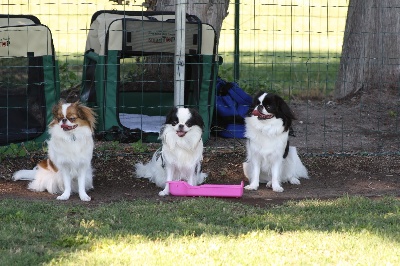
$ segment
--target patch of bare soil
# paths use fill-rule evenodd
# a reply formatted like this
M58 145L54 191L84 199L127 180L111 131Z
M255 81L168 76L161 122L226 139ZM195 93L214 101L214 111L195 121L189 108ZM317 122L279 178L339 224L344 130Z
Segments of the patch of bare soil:
M303 161L309 171L310 179L303 179L299 185L284 184L285 192L277 193L261 184L258 191L244 191L243 198L232 198L227 200L253 205L262 206L269 204L279 204L289 200L337 198L346 195L352 196L356 195L369 197L400 196L400 156L302 156ZM157 196L160 189L145 179L138 179L134 177L134 163L151 159L151 154L139 154L131 151L128 146L121 155L116 155L115 152L99 153L93 158L93 166L95 170L94 189L88 193L92 198L91 202L81 202L76 194L71 197L69 202L86 205L95 205L124 200L129 200L145 199L159 201L168 201L181 200L185 198L171 196L163 197ZM211 149L207 151L204 156L203 170L209 174L206 183L219 184L239 184L244 178L242 170L242 163L245 157L244 147L237 147L233 150L225 150ZM33 158L8 159L2 162L0 169L3 178L0 179L0 199L11 198L57 202L54 195L44 192L33 192L28 190L26 181L11 182L11 177L13 172L22 168L33 168L40 155Z
M290 200L315 199L328 199L340 197L344 195L369 197L400 196L400 138L399 97L395 91L385 90L378 94L361 92L345 101L340 102L326 101L292 101L290 105L297 115L298 119L294 124L296 137L291 138L291 144L297 147L303 161L309 172L310 179L302 179L300 185L283 184L284 193L276 193L262 185L257 191L244 191L243 197L226 200L261 206L280 203ZM97 143L93 161L94 173L94 190L89 192L92 202L80 202L78 195L73 195L69 202L91 206L115 201L145 199L157 201L167 201L184 200L185 198L172 196L164 197L157 196L160 189L147 180L134 178L134 165L138 162L147 162L159 144L149 144L149 153L136 153L130 144L124 144L117 150L104 150L101 143ZM245 159L244 140L224 139L212 136L205 146L203 169L209 176L206 183L217 184L239 184L244 178L241 164ZM34 154L30 157L3 160L0 165L0 199L13 198L56 202L56 196L46 192L38 193L27 190L27 181L11 182L12 173L20 169L29 169L34 167L37 161L43 158L46 154Z

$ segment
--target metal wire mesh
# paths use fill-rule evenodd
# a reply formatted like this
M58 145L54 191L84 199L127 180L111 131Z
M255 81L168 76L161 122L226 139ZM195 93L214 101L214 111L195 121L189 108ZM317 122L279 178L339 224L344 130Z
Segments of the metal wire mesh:
M252 1L231 1L228 11L229 15L224 19L218 45L218 54L223 60L218 73L220 77L229 82L235 82L250 95L260 90L277 93L289 102L298 119L294 124L295 136L291 141L301 152L310 154L367 153L372 154L397 153L400 147L399 134L399 86L382 90L362 91L338 102L334 95L339 69L347 14L349 1L343 0L332 1L324 0L254 0ZM136 1L122 1L122 6L113 1L87 1L83 0L51 1L38 0L28 1L19 0L2 2L0 9L0 14L31 14L37 16L43 24L48 26L52 32L56 54L60 68L60 84L65 96L78 95L81 83L86 40L90 29L92 15L99 10L108 10L145 11L146 8ZM119 81L123 90L128 90L133 81L139 84L149 84L153 87L169 87L173 81L165 79L165 74L170 72L174 64L169 55L161 55L149 62L142 57L125 58L120 61ZM215 149L221 145L235 146L239 143L243 143L244 139L224 139L218 144L220 127L214 126L211 134L210 147ZM137 106L129 106L125 97L121 103L126 109L137 109ZM392 33L399 29L387 29ZM160 106L146 106L154 109ZM1 63L0 68L8 67ZM119 106L108 106L113 109ZM384 6L388 8L397 6Z

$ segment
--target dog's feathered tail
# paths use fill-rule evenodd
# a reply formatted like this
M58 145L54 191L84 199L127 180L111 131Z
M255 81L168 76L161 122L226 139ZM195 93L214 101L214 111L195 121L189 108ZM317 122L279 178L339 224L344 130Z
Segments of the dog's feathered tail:
M59 173L51 170L38 167L36 167L32 170L21 170L14 173L13 178L14 181L21 180L28 180L32 181L28 185L28 189L39 192L46 191L52 194L57 194L61 193L64 189L63 180Z
M139 178L145 178L149 179L150 182L155 183L158 187L165 188L166 180L166 176L165 172L163 159L161 153L161 148L154 153L154 154L151 160L146 164L141 163L137 163L135 166L136 170L136 177Z
M289 149L288 155L284 161L284 163L282 173L282 182L286 182L288 181L293 184L300 184L299 180L297 179L304 178L308 179L308 172L306 168L301 161L298 155L296 147L290 146Z

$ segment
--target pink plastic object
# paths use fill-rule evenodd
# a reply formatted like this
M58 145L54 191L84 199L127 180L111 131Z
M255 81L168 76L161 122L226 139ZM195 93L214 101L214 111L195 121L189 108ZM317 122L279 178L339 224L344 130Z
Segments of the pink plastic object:
M169 193L174 196L194 196L217 197L234 197L238 198L243 196L243 190L244 182L242 181L240 185L226 185L208 184L197 186L190 186L187 182L183 181L169 181Z

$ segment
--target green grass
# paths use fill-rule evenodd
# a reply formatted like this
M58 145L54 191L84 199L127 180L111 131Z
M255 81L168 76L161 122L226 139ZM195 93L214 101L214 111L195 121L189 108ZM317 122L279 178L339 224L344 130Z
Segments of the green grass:
M270 2L240 2L239 20L240 72L239 85L251 94L259 90L265 90L277 92L288 99L292 96L310 99L315 98L319 99L331 96L334 86L339 63L337 58L341 51L347 13L348 1L343 0L333 1L320 0L302 1L283 0ZM0 11L4 14L35 14L52 32L56 53L62 67L61 72L61 88L63 89L80 85L83 58L88 30L91 18L95 11L107 9L132 10L144 10L140 3L131 2L131 6L119 6L114 2L106 0L98 0L82 3L76 0L56 3L40 0L27 3L22 0L16 0L11 3L0 6ZM228 9L229 15L224 19L217 49L224 59L225 63L221 66L220 75L228 81L233 81L233 61L235 22L235 3L231 2Z
M248 52L242 52L240 56L240 63L239 67L240 71L239 86L251 95L260 90L278 93L286 98L292 96L310 99L319 99L332 96L334 89L340 62L340 54L334 53L311 53L295 51L291 53L283 52L260 52L256 53ZM223 78L229 81L233 81L233 53L223 53L224 62L219 69L219 75Z
M261 2L241 2L239 16L240 76L238 80L240 86L251 95L259 90L264 90L278 93L287 99L294 97L309 99L323 99L332 97L339 64L338 55L341 51L344 30L346 21L348 1L342 0L331 2L324 0L300 1L283 0L271 3ZM125 7L119 6L114 2L106 0L96 0L83 4L77 0L57 3L39 0L27 4L22 0L17 0L12 3L0 6L0 11L4 14L34 14L52 31L54 44L60 64L61 89L79 86L81 82L83 55L90 21L93 14L96 10L112 9L127 10L144 10L140 3L134 3ZM229 81L234 81L233 74L233 60L235 24L235 4L231 3L228 9L229 15L224 19L218 46L219 52L224 59L224 64L220 68L220 76Z
M277 93L287 99L294 97L305 99L324 99L333 95L336 80L340 61L340 54L334 53L312 53L297 51L291 53L283 52L267 52L267 51L255 53L249 51L241 53L240 60L240 73L239 86L251 95L260 90L263 90ZM60 57L60 76L62 89L73 87L81 83L82 67L83 63L82 58L77 55L67 57ZM224 53L222 55L224 62L219 68L219 76L228 81L233 81L233 53Z
M359 265L395 265L400 263L400 201L393 198L386 198L379 200L343 197L337 200L326 201L312 200L297 202L291 202L281 206L258 208L216 199L194 198L176 202L138 201L107 204L92 207L56 202L30 202L19 200L4 200L0 202L0 256L2 265L186 265L332 265L336 264Z

